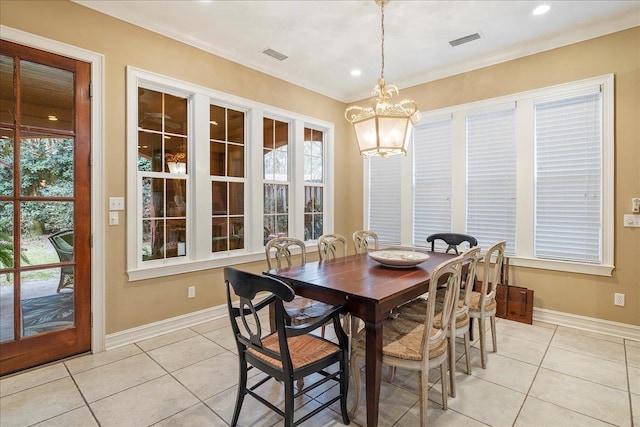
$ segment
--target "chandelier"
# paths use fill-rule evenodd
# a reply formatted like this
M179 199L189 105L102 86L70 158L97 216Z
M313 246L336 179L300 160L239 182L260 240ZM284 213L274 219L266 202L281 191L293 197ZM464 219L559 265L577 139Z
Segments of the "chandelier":
M385 85L384 76L384 6L390 0L374 0L381 7L381 74L377 84L372 91L372 105L364 107L353 105L348 107L345 112L345 118L353 124L361 154L365 156L379 156L384 157L397 154L406 154L407 149L413 126L420 121L420 113L417 104L412 100L405 99L396 104L389 102L392 96L399 93L397 87L393 85Z

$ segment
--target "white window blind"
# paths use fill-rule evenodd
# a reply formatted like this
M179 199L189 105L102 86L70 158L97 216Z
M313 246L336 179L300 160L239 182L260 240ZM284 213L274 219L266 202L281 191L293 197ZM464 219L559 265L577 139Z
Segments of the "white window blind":
M515 234L516 230L516 162L515 109L511 109L468 115L467 117L467 233L475 237L483 248L501 240L507 240L506 254L514 254L516 250Z
M400 201L401 191L401 156L392 156L387 158L375 157L369 157L369 229L377 234L381 243L400 244L401 234L401 225L400 221L401 213Z
M540 258L591 263L601 263L601 163L602 132L601 127L601 94L598 92L535 105L536 182L535 193L535 256Z
M414 157L414 210L413 214L414 218L413 242L414 246L425 246L427 236L435 233L448 232L452 231L451 220L452 164L452 119L424 123L414 129L414 139L413 143ZM447 245L438 242L442 247L438 249L445 249Z

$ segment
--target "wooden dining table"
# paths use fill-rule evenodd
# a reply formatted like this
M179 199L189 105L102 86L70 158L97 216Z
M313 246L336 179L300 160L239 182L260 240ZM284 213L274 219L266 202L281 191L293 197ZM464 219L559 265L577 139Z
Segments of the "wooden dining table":
M364 321L366 338L365 373L367 426L377 426L380 394L383 338L382 333L382 322L386 319L393 308L427 292L431 273L439 264L450 259L456 255L416 249L410 249L426 253L430 256L426 261L412 268L395 268L382 265L365 254L351 255L336 259L313 262L266 272L267 275L277 278L292 286L296 294L334 305L344 305L350 314Z

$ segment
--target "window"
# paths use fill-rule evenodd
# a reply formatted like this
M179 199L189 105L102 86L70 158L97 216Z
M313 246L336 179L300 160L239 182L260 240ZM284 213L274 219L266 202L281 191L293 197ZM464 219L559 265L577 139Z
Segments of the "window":
M210 160L209 164L211 179L211 187L212 203L211 207L212 223L212 252L219 252L244 248L244 198L245 176L245 113L215 105L211 105L209 118L210 140Z
M127 77L127 114L128 164L127 257L129 280L137 280L248 262L264 260L264 243L275 236L286 235L307 240L315 239L324 232L330 232L333 224L333 124L269 106L129 67ZM309 243L309 251L315 250L315 244Z
M186 191L188 180L186 172L188 154L187 143L188 134L187 117L188 102L186 98L172 95L150 89L140 88L138 95L138 177L140 184L142 207L142 235L141 256L143 261L155 260L186 256Z
M500 240L507 240L505 254L512 255L516 253L515 229L516 215L516 154L515 109L510 109L468 115L466 119L467 167L467 192L466 233L476 237L479 245L487 247Z
M536 173L535 198L535 256L539 258L595 263L601 263L600 243L601 233L601 149L602 140L601 117L601 93L597 92L548 102L535 103Z
M263 158L264 190L264 225L265 243L275 237L287 236L289 232L289 180L288 165L289 127L287 123L271 119L263 118L263 136L264 152Z
M422 126L414 128L413 146L414 154L414 172L413 246L424 246L429 235L451 229L452 165L452 123L451 116L433 121L425 121ZM441 241L437 241L435 247L441 250L448 246Z
M401 231L400 223L399 219L402 211L401 206L401 195L399 189L401 176L400 175L402 156L393 156L385 158L377 157L369 157L370 166L369 189L369 199L375 202L369 204L369 209L368 228L377 234L380 242L390 244L397 244L401 243L400 235Z
M323 219L324 203L323 199L324 181L324 132L308 128L304 128L304 184L305 203L304 216L304 241L317 240L323 233Z
M411 167L388 163L390 159L370 158L365 169L368 184L366 225L373 231L384 233L386 242L422 246L430 233L450 231L471 234L485 247L499 240L505 240L513 265L599 275L610 275L613 268L613 76L609 75L444 109L423 114L423 122L415 127L410 151ZM403 215L400 205L411 207L412 216ZM400 183L412 182L413 186Z

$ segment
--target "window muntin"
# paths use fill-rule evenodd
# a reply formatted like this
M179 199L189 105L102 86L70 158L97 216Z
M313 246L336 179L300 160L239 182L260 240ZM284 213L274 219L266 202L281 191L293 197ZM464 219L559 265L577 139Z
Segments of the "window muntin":
M602 175L601 170L602 155L601 94L599 92L535 104L535 139L536 161L535 202L535 256L541 258L598 264L602 262L600 244L602 229L601 205L602 201L601 188Z
M211 217L212 235L211 251L215 253L241 249L245 248L245 220L244 201L245 175L245 113L240 111L216 105L209 105L209 164L211 184Z
M142 234L140 250L140 254L142 262L187 256L186 214L188 177L187 172L188 150L188 98L140 87L138 91L138 141L137 158L139 190L141 195L142 213L140 218ZM176 164L181 166L176 170Z
M304 132L304 188L305 200L304 217L304 241L316 240L323 234L324 190L324 132L305 127Z
M288 123L264 117L263 122L263 167L264 189L264 243L275 237L289 236L289 171L288 167L289 159L289 127Z

